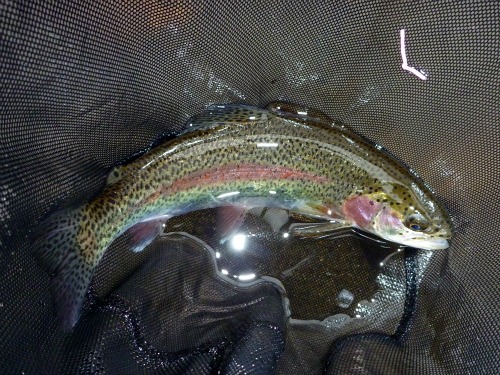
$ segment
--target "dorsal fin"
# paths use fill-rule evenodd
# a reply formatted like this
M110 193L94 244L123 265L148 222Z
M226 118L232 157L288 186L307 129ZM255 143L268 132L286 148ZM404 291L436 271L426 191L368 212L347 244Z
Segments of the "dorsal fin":
M332 124L335 122L328 115L321 111L316 109L287 102L283 101L275 101L268 104L267 109L277 115L286 118L295 120L308 121L314 121L323 123L328 124Z
M269 111L252 106L236 104L209 105L205 110L191 117L186 126L185 133L197 130L209 129L215 126L226 124L239 124L260 123L268 121Z

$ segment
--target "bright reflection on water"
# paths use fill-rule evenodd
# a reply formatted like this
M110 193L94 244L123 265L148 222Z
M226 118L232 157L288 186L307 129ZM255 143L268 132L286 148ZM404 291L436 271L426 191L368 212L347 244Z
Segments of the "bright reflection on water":
M235 250L237 251L241 251L245 249L247 241L247 239L246 235L241 233L236 233L238 234L233 235L231 239L230 240L230 247Z
M240 274L238 277L239 280L243 281L247 281L254 280L256 277L257 276L253 273L249 273L251 274Z

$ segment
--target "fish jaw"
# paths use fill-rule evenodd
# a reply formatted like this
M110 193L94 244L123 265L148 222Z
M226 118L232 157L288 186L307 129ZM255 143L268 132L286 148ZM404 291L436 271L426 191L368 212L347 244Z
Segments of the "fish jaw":
M388 241L398 243L398 244L424 250L441 250L445 249L449 247L449 243L446 239L425 234L417 236L411 230L403 229L402 232L394 233L394 231L389 231L385 229L381 228L376 225L372 232L378 236Z
M394 238L387 236L384 238L392 242L397 242L403 245L419 249L426 250L443 250L449 247L449 244L447 240L439 238L410 238L406 240L400 236Z

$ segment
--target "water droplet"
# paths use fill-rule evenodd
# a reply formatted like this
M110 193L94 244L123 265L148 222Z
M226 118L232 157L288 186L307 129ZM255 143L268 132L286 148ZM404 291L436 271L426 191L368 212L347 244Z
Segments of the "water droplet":
M351 305L354 300L354 295L349 291L345 289L342 289L339 293L336 299L337 305L342 308L347 308Z

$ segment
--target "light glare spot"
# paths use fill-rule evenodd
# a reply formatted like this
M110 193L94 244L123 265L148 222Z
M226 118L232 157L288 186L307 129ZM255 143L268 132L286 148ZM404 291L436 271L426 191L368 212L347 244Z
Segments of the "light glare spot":
M242 281L246 281L253 280L256 276L256 275L252 273L253 274L243 274L238 276L238 279Z
M219 259L221 256L220 252L216 252L216 254L215 254L217 259Z
M230 244L233 249L237 251L241 251L245 249L246 245L246 241L247 239L246 235L239 233L241 234L235 234L231 239L231 240Z
M290 237L289 236L289 233L283 233L283 237L286 238Z
M279 144L277 143L267 142L263 142L261 143L257 143L256 146L261 148L266 147L270 148L277 147L278 147Z
M230 273L225 269L221 269L221 273L225 275L228 275Z
M230 192L221 194L216 197L219 199L224 198L240 194L240 192L238 191L233 191L235 192Z

